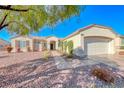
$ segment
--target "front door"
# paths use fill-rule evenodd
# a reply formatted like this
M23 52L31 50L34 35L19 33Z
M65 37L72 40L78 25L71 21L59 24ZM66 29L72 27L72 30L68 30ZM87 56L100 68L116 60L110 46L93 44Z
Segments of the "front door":
M54 43L50 44L50 50L54 50L54 44L52 44Z

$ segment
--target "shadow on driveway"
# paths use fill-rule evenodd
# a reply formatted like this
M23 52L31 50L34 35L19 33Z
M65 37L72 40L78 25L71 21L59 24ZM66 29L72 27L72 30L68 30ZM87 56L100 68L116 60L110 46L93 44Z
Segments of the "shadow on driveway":
M8 56L0 56L0 60L2 58L10 57Z

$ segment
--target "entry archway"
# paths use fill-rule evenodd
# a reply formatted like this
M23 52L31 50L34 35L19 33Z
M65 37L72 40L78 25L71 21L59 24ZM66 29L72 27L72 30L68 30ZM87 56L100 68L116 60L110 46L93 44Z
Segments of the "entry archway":
M50 50L55 50L56 48L56 42L54 41L50 41Z

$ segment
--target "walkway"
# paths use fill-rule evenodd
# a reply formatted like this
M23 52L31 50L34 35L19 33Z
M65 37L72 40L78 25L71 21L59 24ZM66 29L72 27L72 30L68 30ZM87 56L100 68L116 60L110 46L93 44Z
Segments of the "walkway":
M70 68L68 64L69 64L69 63L65 61L66 60L62 58L60 53L56 51L51 51L53 58L54 56L55 63L58 69L61 69Z
M115 67L116 66L113 62L112 64L112 61L108 60L104 60L104 62L101 57L101 60L96 57L92 57L79 60L78 58L76 59L77 58L70 60L72 59L68 60L67 58L64 58L60 55L62 54L56 51L51 51L53 58L54 56L55 64L56 64L58 69L65 69L70 68L74 68L82 66L89 66L101 63L103 63L107 65Z
M117 57L112 56L108 55L110 56L106 55L96 56L91 56L87 58L83 59L77 59L79 58L75 59L77 58L70 60L66 59L68 58L64 58L60 55L62 54L56 51L52 51L52 54L54 58L55 62L55 64L56 64L58 69L74 68L77 67L84 66L93 65L101 63L105 64L112 67L118 68L122 70L124 70L124 61L123 63L124 58L120 57L119 57L115 56Z
M103 64L107 66L109 66L113 68L119 69L123 71L124 71L124 61L123 63L124 58L122 57L115 56L117 57L112 56L108 55L110 56L105 55L97 56L91 56L87 58L83 59L77 59L79 58L75 59L77 58L70 60L68 60L68 59L61 56L61 53L60 53L56 51L52 51L52 55L53 55L55 61L54 61L57 67L57 69L68 69L68 68L72 69L83 66L90 66L99 64ZM119 73L123 76L124 76L124 73Z
M74 59L70 59L70 60L67 58L62 57L61 55L62 54L57 51L51 51L53 58L54 56L55 63L58 69L66 69L71 68L72 69L78 67L85 66L89 66L94 65L100 63L99 61L95 61L90 59L85 58L81 60L77 59L79 58L75 59L77 58Z
M64 69L65 70L68 70L68 75L73 76L75 77L69 82L71 85L69 85L69 87L75 86L78 87L78 85L82 87L85 86L86 88L86 86L90 87L95 85L97 87L123 87L124 85L124 80L123 78L124 74L123 70L122 72L120 68L116 62L117 61L110 60L110 59L106 57L107 58L102 57L94 56L88 58L82 59L77 59L79 58L75 59L69 60L68 59L61 56L61 53L60 53L56 51L52 51L52 54L54 58L54 61L57 67L57 69L61 69L63 73L64 72L65 73ZM116 74L118 79L116 79L114 86L110 85L100 81L92 76L91 76L90 72L92 68L94 68L95 67L99 67L110 70L111 71L115 74L116 77ZM80 83L81 82L79 85L78 79L80 79ZM67 88L68 85L66 85Z

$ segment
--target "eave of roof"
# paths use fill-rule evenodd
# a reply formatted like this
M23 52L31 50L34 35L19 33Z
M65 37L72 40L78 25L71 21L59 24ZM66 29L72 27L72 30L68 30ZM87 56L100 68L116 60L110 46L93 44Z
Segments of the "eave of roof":
M89 25L80 29L79 29L75 32L74 32L68 36L63 39L64 40L65 40L80 33L81 32L90 28L95 27L106 29L108 29L113 30L111 29L113 28L104 26L102 25L92 24L90 25ZM112 31L113 33L117 35L118 34Z
M53 35L51 36L46 37L46 39L53 37L57 38L58 40L62 40L64 38L59 38Z
M12 39L13 39L21 36L22 35L18 35L16 36L9 38Z
M124 38L124 35L118 35L122 38Z
M24 36L22 37L27 37L31 39L41 39L45 40L47 38L43 37L33 36ZM16 38L21 37L21 35L17 35L19 36L12 37L11 39L15 39Z

